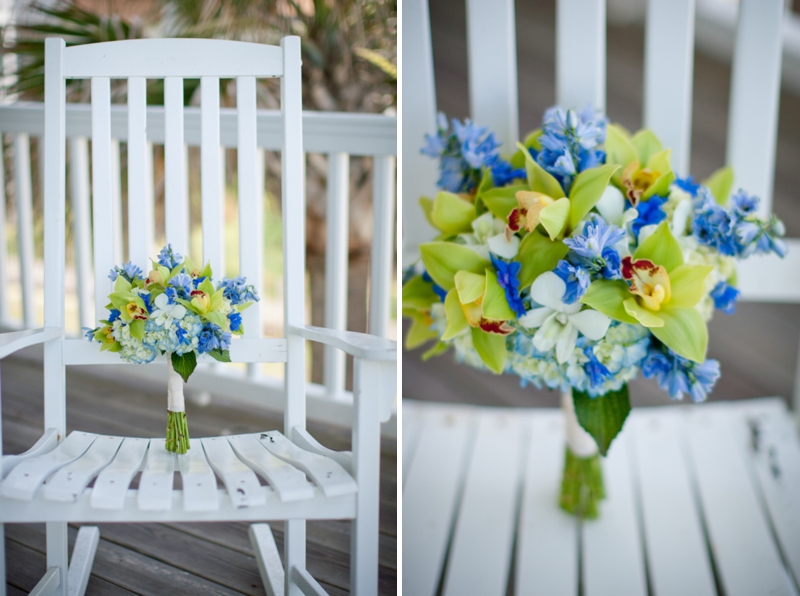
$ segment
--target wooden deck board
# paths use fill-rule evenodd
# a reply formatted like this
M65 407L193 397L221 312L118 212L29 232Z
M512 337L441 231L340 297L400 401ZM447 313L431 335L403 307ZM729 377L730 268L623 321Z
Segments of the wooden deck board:
M200 523L190 524L100 524L101 539L87 594L264 594L257 566L248 540L246 523ZM166 394L148 387L134 389L127 384L93 376L76 368L67 370L68 429L132 436L164 436ZM42 433L42 369L38 354L34 349L21 357L11 357L2 362L3 453L19 453L34 443ZM350 523L346 521L310 522L308 526L308 570L330 594L348 594ZM6 524L8 594L28 593L45 571L45 533L43 524ZM396 452L393 441L384 440L381 461L380 547L379 594L397 593L396 550ZM282 428L282 415L271 411L246 412L215 403L203 408L188 402L189 427L193 437L250 432ZM349 449L349 431L320 425L309 425L309 431L323 444L335 450ZM283 523L271 523L279 548L283 545ZM77 534L77 526L70 528L70 545ZM180 486L180 474L175 474L176 486Z

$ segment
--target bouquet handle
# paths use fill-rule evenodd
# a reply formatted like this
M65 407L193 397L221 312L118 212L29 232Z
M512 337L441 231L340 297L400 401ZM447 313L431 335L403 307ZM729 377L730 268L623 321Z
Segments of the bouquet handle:
M180 375L174 370L171 353L167 353L168 379L168 417L165 447L167 451L184 455L190 449L188 428L185 411L184 382Z
M597 445L592 436L581 427L575 412L572 391L562 391L561 404L565 419L565 433L566 439L565 460L559 504L562 509L578 517L592 519L597 518L599 501L604 498L604 491L600 458Z

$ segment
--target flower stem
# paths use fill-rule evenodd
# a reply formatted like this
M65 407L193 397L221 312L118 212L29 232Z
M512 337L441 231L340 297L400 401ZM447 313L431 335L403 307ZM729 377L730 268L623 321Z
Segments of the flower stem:
M605 496L599 455L597 454L587 457L578 457L567 447L565 451L565 461L559 505L564 510L580 518L595 519L599 516L598 504Z
M188 427L185 412L173 412L168 410L168 421L166 431L166 436L165 447L167 451L180 454L185 454L190 448Z

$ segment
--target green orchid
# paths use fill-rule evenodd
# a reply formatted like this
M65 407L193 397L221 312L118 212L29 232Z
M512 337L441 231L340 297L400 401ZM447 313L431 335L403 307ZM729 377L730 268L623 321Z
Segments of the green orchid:
M605 144L607 164L614 164L623 168L612 177L615 184L621 188L634 207L641 201L649 199L653 195L668 195L669 188L675 178L670 162L671 150L665 149L652 131L645 129L639 131L632 137L622 126L609 124L607 128Z
M633 256L623 258L622 269L623 277L631 283L620 280L598 280L592 283L581 299L584 303L616 320L626 323L643 325L659 340L679 355L696 362L704 362L708 339L707 329L703 319L695 307L704 295L704 284L713 266L685 264L680 246L670 231L667 222L663 222L652 235L639 246Z
M439 297L433 289L433 284L424 280L422 276L417 275L404 284L402 291L402 315L411 320L411 326L406 337L405 348L410 350L420 346L430 340L438 338L438 332L431 328L433 321L430 315L432 305L439 302Z

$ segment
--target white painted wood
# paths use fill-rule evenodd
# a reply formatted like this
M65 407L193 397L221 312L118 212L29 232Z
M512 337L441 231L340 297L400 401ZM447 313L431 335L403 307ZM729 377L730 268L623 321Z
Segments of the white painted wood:
M347 330L348 286L349 229L349 155L341 153L328 155L327 191L326 200L326 229L324 323L327 329ZM336 396L345 390L346 355L332 346L325 346L323 373L325 387L330 395Z
M250 543L259 567L260 574L267 596L283 596L285 578L283 564L269 524L260 523L250 525L248 532Z
M22 454L14 455L3 455L2 460L2 467L0 470L0 478L5 478L11 470L24 460L39 456L51 451L56 447L58 442L56 430L51 428L46 430L42 436L32 447Z
M404 172L414 172L413 176L404 175L402 182L402 229L398 229L398 237L402 237L402 268L408 267L419 258L418 244L432 240L438 234L427 221L418 204L419 197L428 195L436 189L438 163L419 152L426 134L430 134L436 130L436 104L433 60L428 0L406 0L402 6L403 33L402 60L404 72L413 72L415 76L404 76L402 82L402 133L403 137L402 168Z
M215 77L202 77L201 82L201 178L203 241L203 262L209 262L216 277L221 278L224 273L224 231L225 227L224 194L224 166L220 168L220 162L224 157L224 150L220 150L219 93L219 79Z
M654 592L660 596L681 596L687 594L702 596L714 596L716 591L712 569L697 503L693 492L691 479L692 473L685 460L680 415L672 409L639 409L632 412L625 431L629 436L628 446L633 460L640 498L640 504L650 584Z
M680 176L688 176L690 162L694 49L695 0L649 0L647 13L645 47L644 126L653 130L665 146L672 149L671 157L673 170Z
M164 82L165 122L165 220L167 243L172 245L173 249L185 255L188 247L188 205L186 193L186 169L184 144L183 107L183 79L179 77L167 77Z
M369 323L368 330L370 334L382 337L389 337L392 282L396 278L394 265L395 243L394 239L395 187L395 159L391 156L374 158L373 213L373 236L370 267Z
M523 436L517 420L506 414L499 413L482 416L479 420L466 477L460 509L455 525L445 577L443 593L449 595L472 593L504 595L508 583L522 470Z
M292 569L292 577L302 592L306 596L326 596L328 594L312 576L305 569L294 566Z
M605 110L606 82L606 0L558 0L556 15L556 102L566 108L581 109L590 104L601 110Z
M61 570L57 567L49 567L45 574L30 593L30 596L49 596L53 594L56 594L61 582Z
M110 172L111 184L111 198L112 214L114 259L116 263L121 263L126 260L123 257L122 209L121 186L120 159L121 160L119 140L112 138L110 146L111 150L111 168Z
M199 39L147 39L143 40L128 40L94 44L84 47L75 46L68 49L64 56L64 76L68 78L115 77L133 76L151 78L185 77L195 78L209 75L230 78L241 76L274 77L282 75L281 51L276 46L223 40Z
M14 352L29 346L57 338L61 337L61 330L50 328L44 329L40 328L38 329L30 329L22 331L0 333L0 359L5 357Z
M125 438L116 455L115 459L104 469L100 473L96 479L91 494L90 507L97 509L110 509L121 510L124 506L130 483L142 467L150 443L150 439Z
M33 200L31 185L30 141L28 134L17 134L14 139L14 154L17 221L17 233L21 288L22 292L23 320L26 327L32 327L36 325L36 315L34 307L34 246L32 204Z
M305 429L295 428L292 434L292 441L300 448L329 458L335 461L345 469L348 473L353 474L353 456L351 451L334 451L323 446L309 433Z
M601 503L599 519L585 522L582 527L582 571L585 594L589 596L608 596L622 594L633 596L647 594L645 563L641 539L641 530L637 512L634 478L627 444L630 439L623 430L617 437L611 447L606 458L602 460L603 468L603 477L606 499Z
M95 321L104 319L107 313L105 306L108 302L108 296L113 287L112 283L108 277L110 270L116 265L114 251L108 249L114 246L113 201L111 173L110 100L110 82L108 78L97 77L92 79L92 158L93 218L95 301Z
M73 241L75 249L75 263L80 327L95 327L94 311L92 307L92 261L89 169L88 142L87 137L73 137L69 139L70 159L69 163L71 188L71 204L73 216ZM130 143L129 145L129 169L130 167Z
M487 126L503 145L505 152L513 153L515 144L519 138L516 44L514 0L497 0L491 3L480 0L467 0L467 24L469 83L469 94L472 118L482 126Z
M270 453L302 470L323 492L327 496L334 496L354 493L359 489L352 477L336 462L328 458L300 449L281 433L277 431L269 431L258 435L258 440Z
M406 477L402 495L403 509L403 563L402 592L426 596L435 594L444 565L447 546L457 512L465 474L474 438L474 426L470 414L452 407L451 411L431 414L426 420L412 464Z
M173 479L175 468L175 454L167 451L164 445L164 440L153 438L150 442L144 469L140 478L137 499L138 509L146 511L167 511L171 509L173 504Z
M565 453L564 418L558 410L538 410L528 418L530 441L526 455L526 465L518 531L515 570L515 593L520 595L529 594L547 594L553 596L574 596L578 591L578 539L579 525L577 519L558 508Z
M791 271L800 270L800 240L794 239L788 239L789 252L783 260L776 255L754 255L745 260L737 262L737 283L741 293L740 300L764 302L782 302L795 303L800 301L800 278L795 278L791 276L782 283L774 283L783 271Z
M235 507L256 507L265 503L265 495L254 472L238 458L225 437L202 438L202 445L209 463L214 471L222 480L226 487L229 496Z
M68 527L66 522L50 522L46 524L46 564L48 569L53 568L58 568L61 580L54 594L61 596L67 596L67 590L66 579L68 576Z
M396 360L397 346L396 341L356 332L342 331L311 326L302 326L290 325L288 329L289 337L296 336L334 346L357 358L368 360L374 360L389 361Z
M54 450L43 454L37 457L28 459L20 463L14 468L0 485L0 495L14 499L30 501L38 489L47 477L54 472L80 458L95 440L97 435L82 432L74 431Z
M58 470L53 476L48 479L43 491L44 498L48 500L74 502L77 498L96 475L113 460L122 441L122 437L106 436L99 436L81 457Z
M313 498L314 494L313 486L306 478L305 474L285 461L273 455L260 444L256 434L240 435L226 437L238 458L245 463L267 481L272 488L276 491L282 501L289 501Z
M6 587L5 583L6 575L6 564L5 541L4 524L0 524L0 581L0 596L6 596Z
M4 323L8 321L8 277L7 273L8 255L7 221L6 202L6 183L4 159L0 160L0 322ZM0 134L0 154L5 155L3 136L4 135Z
M216 478L207 461L200 439L190 439L190 450L185 454L177 455L178 465L182 477L183 493L183 508L188 511L216 511L219 507Z
M154 232L153 204L149 199L147 187L152 185L152 176L148 176L148 152L153 153L146 140L147 122L146 107L146 79L139 77L130 77L128 81L128 137L127 144L128 166L128 251L129 259L141 268L146 276L150 268L151 249Z
M716 415L712 407L696 407L686 412L686 425L690 460L695 472L695 479L718 575L726 596L743 596L747 594L760 594L789 595L787 576L750 477L735 436L726 419Z
M425 424L424 420L415 407L410 406L411 402L407 400L403 402L402 411L402 416L404 431L402 434L402 482L404 488L410 467L416 452L422 430Z
M736 173L735 188L743 188L762 199L757 213L764 218L771 213L774 176L780 80L782 42L783 0L740 0L739 11L732 70L726 160Z
M91 573L92 566L99 541L100 535L99 529L94 526L84 526L79 529L70 561L68 576L68 596L84 596Z

